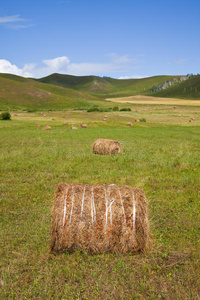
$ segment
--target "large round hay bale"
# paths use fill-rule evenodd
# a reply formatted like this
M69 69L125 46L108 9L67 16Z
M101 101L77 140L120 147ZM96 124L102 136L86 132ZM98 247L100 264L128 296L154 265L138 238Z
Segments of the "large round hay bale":
M147 205L144 192L138 188L133 188L129 186L106 185L100 184L95 185L73 184L68 184L62 183L58 186L53 206L51 237L51 242L50 247L52 252L56 252L64 250L71 252L77 249L83 250L93 254L97 253L112 252L125 254L128 253L134 253L138 251L144 251L147 246L149 231L147 213Z
M120 153L122 152L120 143L118 141L106 139L98 139L94 142L93 147L93 153L101 155L109 155L113 154Z

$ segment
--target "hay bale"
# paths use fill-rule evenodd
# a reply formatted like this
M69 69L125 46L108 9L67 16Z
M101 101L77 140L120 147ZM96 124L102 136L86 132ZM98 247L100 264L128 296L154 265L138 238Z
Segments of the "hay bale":
M78 129L78 127L72 126L71 129Z
M80 127L83 128L87 128L87 124L81 124Z
M58 186L53 206L51 238L50 248L52 252L57 252L63 250L71 252L78 249L92 253L101 253L110 252L126 254L127 253L135 253L138 251L144 251L147 246L149 234L149 230L147 214L147 205L144 192L140 189L127 186L108 185L98 184L93 186L86 184L68 184L62 183Z
M52 121L55 121L55 118L52 118Z
M38 123L35 125L38 127L40 127L40 124Z
M45 117L46 117L46 115L42 115Z
M50 130L53 129L49 126L45 126L44 125L43 130Z
M127 122L127 126L133 126L133 123L131 122Z
M122 152L120 143L118 141L106 139L98 139L94 142L93 147L93 153L101 155L109 155L113 154L120 153Z
M63 125L68 125L68 122L63 122Z
M103 119L103 121L107 121L107 119Z

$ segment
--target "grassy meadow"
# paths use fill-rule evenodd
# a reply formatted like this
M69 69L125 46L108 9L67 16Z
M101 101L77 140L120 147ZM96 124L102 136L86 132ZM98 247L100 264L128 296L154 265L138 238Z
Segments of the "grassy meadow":
M132 112L100 112L72 111L35 112L31 113L20 111L11 112L12 117L10 121L0 120L0 270L0 299L162 299L200 299L200 150L200 106L183 106L123 104L123 106L132 107ZM51 217L51 208L57 185L62 182L71 183L77 182L90 184L101 183L123 185L129 185L143 189L147 195L151 237L151 247L144 253L124 256L110 253L92 256L80 251L70 254L65 252L55 256L49 253ZM92 153L92 144L98 138L116 139L121 142L124 154L111 156L99 156ZM146 122L134 122L134 126L128 127L126 122L144 118ZM41 130L44 125L50 125L53 130L45 131ZM70 130L71 125L79 126L79 130ZM80 123L86 123L88 128L80 128ZM106 122L102 121L104 114L108 116ZM69 121L68 127L63 125L63 121ZM190 118L195 118L195 122L189 122ZM36 123L40 123L41 127L36 127ZM112 104L107 102L107 106Z

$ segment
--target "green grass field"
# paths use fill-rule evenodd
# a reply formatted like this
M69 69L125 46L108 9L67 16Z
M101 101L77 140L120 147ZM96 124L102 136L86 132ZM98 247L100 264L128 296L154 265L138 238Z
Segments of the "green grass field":
M101 107L105 105L105 99L111 98L112 99L130 97L153 96L159 101L160 97L167 100L176 98L191 101L199 101L200 97L200 75L193 76L185 81L174 83L175 77L178 81L182 76L155 76L147 78L137 79L129 79L123 80L94 76L74 76L58 74L53 74L44 78L38 79L31 79L9 74L0 73L0 101L0 110L33 110L37 111L50 110L59 111L57 110L82 109L91 108L97 101ZM166 81L170 81L175 84L163 90L156 92L151 92L153 86L163 85ZM145 101L140 100L141 104Z
M54 85L41 83L31 79L25 78L19 76L8 74L0 74L0 94L0 110L23 110L21 109L30 110L58 110L76 108L87 108L92 106L92 100L99 100L94 96L92 96L86 93L73 90L68 88L64 88Z
M200 299L200 187L199 183L200 173L200 107L160 105L144 105L126 104L132 108L131 112L88 113L84 111L45 112L46 117L38 112L30 113L19 111L11 112L12 121L0 121L0 265L0 299L162 299ZM55 256L49 253L51 214L51 207L57 185L62 182L71 183L77 182L90 184L101 183L123 185L125 184L141 188L145 191L148 203L151 237L151 247L145 253L123 256L118 254L88 255L79 251L72 254L64 253ZM123 155L107 156L92 155L92 144L98 138L116 139L122 143ZM145 117L146 122L139 122L128 128L126 122ZM70 130L71 125L78 126L82 123L87 123L87 129ZM42 131L44 125L52 125L52 131ZM62 126L63 121L69 121L69 126ZM108 121L102 121L106 113ZM195 122L189 122L189 118L195 118ZM41 127L36 127L36 123L40 123Z
M138 95L143 95L154 96L190 99L200 99L200 76L198 75L190 78L184 82L177 83L166 89L153 93L151 91L153 86L158 86L159 84L163 84L167 81L173 81L175 77L178 81L182 76L169 76L165 75L161 76L156 76L138 79L129 79L121 80L108 77L88 76L74 76L59 74L52 74L48 76L37 80L37 81L48 84L60 86L66 88L70 88L79 91L85 92L90 94L104 99L109 98L124 97Z

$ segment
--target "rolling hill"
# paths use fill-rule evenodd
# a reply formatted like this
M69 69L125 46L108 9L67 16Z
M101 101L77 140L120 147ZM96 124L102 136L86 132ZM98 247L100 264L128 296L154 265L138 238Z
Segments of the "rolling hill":
M194 75L196 76L192 76L186 80L179 83L177 83L165 89L151 93L150 95L156 97L165 97L172 98L191 99L200 99L200 75Z
M50 109L57 110L61 109L78 108L85 108L93 106L89 101L95 100L99 100L93 96L80 91L78 91L49 84L41 83L31 79L25 78L19 76L8 74L0 74L0 110L11 109Z
M195 99L200 98L200 96L198 93L200 89L200 79L198 75L181 82L180 80L185 78L187 76L156 76L147 78L137 79L125 79L127 80L114 79L109 77L87 76L78 76L64 75L55 73L49 76L42 78L36 81L59 86L66 88L71 88L78 91L82 91L104 99L107 98L122 97L138 95L147 95L156 96L169 97L184 97L190 99ZM170 82L173 84L164 90L152 93L152 87L162 86L166 84L166 82ZM184 87L187 86L187 82L191 82L191 85L195 87L192 93L187 88L183 95L182 91L184 91Z
M191 76L190 78L185 76L157 76L139 79L131 79L121 80L108 77L88 76L76 76L57 74L56 73L40 79L26 78L10 74L0 74L0 110L15 109L50 110L73 109L82 109L91 107L96 104L104 106L104 99L109 98L123 97L140 95L158 97L176 98L185 99L196 100L200 99L200 75Z

